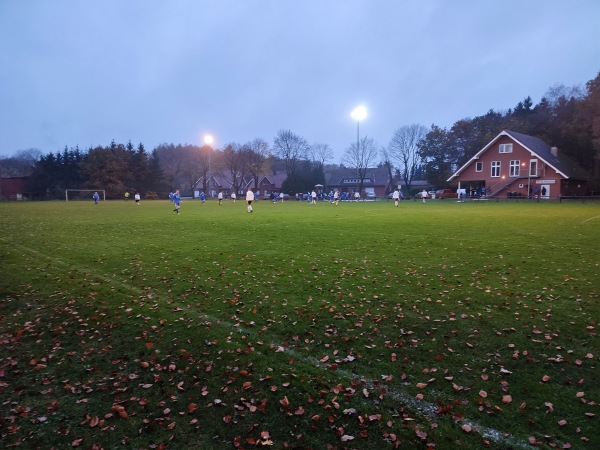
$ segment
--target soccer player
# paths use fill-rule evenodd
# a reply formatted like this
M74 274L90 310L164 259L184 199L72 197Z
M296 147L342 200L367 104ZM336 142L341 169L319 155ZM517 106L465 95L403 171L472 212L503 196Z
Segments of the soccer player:
M252 213L253 212L252 203L254 200L254 194L249 186L246 195L247 207L248 213Z
M398 189L395 189L393 193L393 197L395 206L398 207L399 205L399 200L400 196L399 191Z
M179 214L180 205L181 201L180 193L178 189L177 189L173 195L173 202L175 206L175 208L173 211L177 214Z
M139 206L140 204L140 198L141 200L140 194L136 192L134 197L136 205Z
M94 192L93 196L92 197L94 201L95 205L97 205L99 200L99 196L98 192Z

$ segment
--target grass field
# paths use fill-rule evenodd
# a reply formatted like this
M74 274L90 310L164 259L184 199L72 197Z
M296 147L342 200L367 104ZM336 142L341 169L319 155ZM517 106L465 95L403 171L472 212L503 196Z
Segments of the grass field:
M600 448L600 348L598 337L600 270L600 205L596 203L460 203L439 199L425 204L408 200L395 209L392 202L322 204L256 202L252 215L246 212L245 203L184 201L178 216L167 201L145 201L137 208L133 201L0 204L0 442L3 448L191 448L210 449L263 447L305 449L466 448Z

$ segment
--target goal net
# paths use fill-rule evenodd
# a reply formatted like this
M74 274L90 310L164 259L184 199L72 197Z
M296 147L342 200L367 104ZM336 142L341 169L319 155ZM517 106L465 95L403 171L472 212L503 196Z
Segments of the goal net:
M92 200L92 196L94 192L97 192L101 200L105 201L105 190L95 189L65 189L65 201L84 200Z

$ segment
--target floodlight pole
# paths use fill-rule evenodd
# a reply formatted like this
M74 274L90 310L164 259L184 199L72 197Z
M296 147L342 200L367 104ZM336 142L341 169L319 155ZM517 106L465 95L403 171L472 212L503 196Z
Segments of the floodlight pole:
M360 144L359 133L359 128L360 120L357 120L357 155L361 154L360 153L360 149L359 146Z

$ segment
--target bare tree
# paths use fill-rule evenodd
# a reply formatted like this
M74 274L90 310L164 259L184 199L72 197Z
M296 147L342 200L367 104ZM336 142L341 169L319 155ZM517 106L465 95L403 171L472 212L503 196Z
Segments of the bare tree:
M240 187L240 180L244 177L248 170L248 155L249 149L245 146L234 143L230 143L222 151L217 164L220 173L232 186L236 194L239 193Z
M255 187L258 187L259 177L265 173L266 168L269 155L269 148L268 144L264 139L257 138L243 146L247 149L246 153L246 157L248 165L248 172L254 177Z
M42 155L42 151L36 148L28 148L30 149L21 150L17 151L14 156L17 159L28 162L32 165L39 161Z
M193 145L187 145L180 148L180 153L183 163L180 168L180 173L187 188L192 189L200 178L200 174L203 166L202 162L206 160L201 152L201 148Z
M31 174L36 163L40 160L42 153L40 150L33 148L24 150L20 150L15 153L14 156L6 158L0 158L0 175L9 177L20 176L27 176Z
M568 100L572 98L581 99L585 97L585 89L581 86L576 86L568 87L563 84L557 84L552 87L548 89L544 95L544 98L553 106L557 106L561 100Z
M359 180L359 192L362 192L363 185L368 169L372 166L376 164L376 160L379 153L375 141L371 138L367 137L363 137L358 143L350 145L343 156L343 162L352 168L356 169L357 177Z
M218 160L218 155L210 145L206 144L199 149L198 154L198 179L202 179L202 191L206 193L208 192L208 188L209 178L211 174L211 162Z
M328 144L317 144L319 143L310 145L308 153L311 160L318 165L318 168L322 171L326 162L333 159L333 153L331 149Z
M393 164L388 148L382 146L381 151L382 165L387 169L388 175L388 184L385 191L389 191L392 189L393 181Z
M424 139L427 133L427 128L422 125L415 124L400 127L395 131L391 140L388 146L388 151L390 158L398 169L401 177L409 192L415 174L421 162L421 158L418 151L418 145L421 140Z
M299 161L306 159L306 156L309 149L309 144L305 139L295 134L289 130L280 130L274 141L274 146L273 148L275 155L285 161L286 170L288 177L292 176L296 173Z

